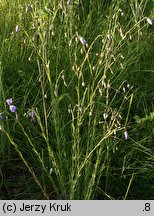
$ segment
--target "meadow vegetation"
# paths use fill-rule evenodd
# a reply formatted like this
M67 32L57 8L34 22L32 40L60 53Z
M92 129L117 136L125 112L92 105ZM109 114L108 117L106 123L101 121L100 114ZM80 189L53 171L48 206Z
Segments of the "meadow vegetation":
M154 26L153 22L154 6L154 0L108 0L0 0L0 39L1 43L0 50L0 199L154 199L154 194L154 108Z

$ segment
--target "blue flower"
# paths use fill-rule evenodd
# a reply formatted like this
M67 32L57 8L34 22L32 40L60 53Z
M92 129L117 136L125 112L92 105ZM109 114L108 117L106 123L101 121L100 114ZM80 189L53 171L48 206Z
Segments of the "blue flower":
M12 104L13 102L12 98L10 98L6 100L7 105L8 104L10 111L14 113L15 111L16 113L17 107Z
M36 112L32 111L31 114L32 119L34 119L35 113Z
M12 105L9 106L10 111L14 113L15 111L16 113L17 107L13 105Z
M80 41L84 47L85 45L86 47L86 42L84 38L82 37L80 37Z
M126 142L128 139L128 133L129 132L125 131L124 135L125 137Z
M19 26L18 24L15 29L16 32L18 32L20 27Z
M6 100L6 102L10 107L12 104L12 98L10 98Z

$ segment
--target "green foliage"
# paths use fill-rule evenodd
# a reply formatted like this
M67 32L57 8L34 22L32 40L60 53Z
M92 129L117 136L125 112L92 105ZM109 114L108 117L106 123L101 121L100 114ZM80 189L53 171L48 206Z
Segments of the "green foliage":
M95 1L91 0L85 1L46 0L38 1L13 1L5 0L1 5L0 37L1 41L0 54L0 112L2 116L0 124L1 148L1 164L2 170L0 176L2 180L1 189L1 197L24 199L132 199L144 199L144 193L149 200L153 198L151 179L154 177L153 166L153 145L152 141L153 133L152 129L153 115L153 60L153 26L146 20L152 16L151 1L130 0L127 5L124 1ZM18 190L11 195L9 190L13 187L15 189L16 185L10 186L11 177L17 179L19 175L16 169L22 170L18 183ZM11 113L5 101L9 98L13 98L13 105L17 105L17 113ZM138 184L137 192L132 190L144 175L145 183L140 188ZM145 186L147 179L148 175L149 188ZM128 139L123 135L128 131ZM144 123L148 127L142 127ZM33 117L32 112L36 113Z

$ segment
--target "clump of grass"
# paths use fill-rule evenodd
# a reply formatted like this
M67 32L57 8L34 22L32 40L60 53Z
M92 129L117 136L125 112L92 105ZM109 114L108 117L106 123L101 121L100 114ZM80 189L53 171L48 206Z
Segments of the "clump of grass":
M28 169L41 192L43 198L48 199L54 198L61 199L96 199L101 190L101 198L107 198L114 199L111 176L113 173L121 179L128 177L122 194L114 195L126 199L129 193L135 174L134 169L130 174L123 175L126 166L125 162L131 158L130 142L137 142L130 138L131 125L129 120L131 116L131 110L135 90L129 79L129 70L135 65L141 55L140 42L149 25L143 11L147 5L133 1L128 8L121 3L105 5L107 9L101 16L99 12L98 20L93 18L97 10L101 11L104 6L100 1L95 5L91 2L69 1L44 1L27 3L19 1L18 4L11 5L9 9L15 10L17 14L15 21L9 24L8 32L4 35L1 60L3 67L1 79L1 86L3 102L11 96L17 108L12 114L5 104L3 108L4 116L8 116L2 125L1 131L3 135L12 145ZM114 170L113 162L121 155L117 168L121 173L119 177L119 171ZM130 9L128 15L133 14L133 18L126 24L126 9ZM5 65L6 54L10 56L10 66ZM11 78L7 75L7 71L12 74ZM98 25L91 25L96 21ZM134 152L136 148L134 144Z

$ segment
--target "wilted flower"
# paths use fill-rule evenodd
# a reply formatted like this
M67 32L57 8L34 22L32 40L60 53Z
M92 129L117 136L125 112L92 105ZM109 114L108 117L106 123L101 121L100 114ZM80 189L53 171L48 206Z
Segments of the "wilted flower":
M17 107L13 105L12 106L11 104L9 108L10 110L10 111L14 113L15 111L16 113Z
M109 34L108 33L107 38L109 41L110 43L112 40L112 36L113 35Z
M10 98L6 100L6 102L10 107L12 104L12 98Z
M29 3L26 8L26 14L27 12L28 14L31 9L31 5Z
M83 88L85 86L85 82L83 80L82 84Z
M103 113L103 115L104 121L107 117L107 114L105 113Z
M147 21L151 26L152 24L152 19L148 18L147 17Z
M67 3L67 5L69 5L71 1L72 0L68 0Z
M129 132L125 131L124 135L125 137L126 142L128 139L128 133Z
M122 9L119 9L119 10L121 14L121 16L124 16L124 11L123 13Z
M20 31L19 30L19 25L17 25L15 29L16 32Z
M0 113L0 120L2 120L3 116L2 117L2 113Z
M51 167L49 174L50 172L50 176L52 174L53 170Z
M107 84L107 89L110 89L110 83Z

